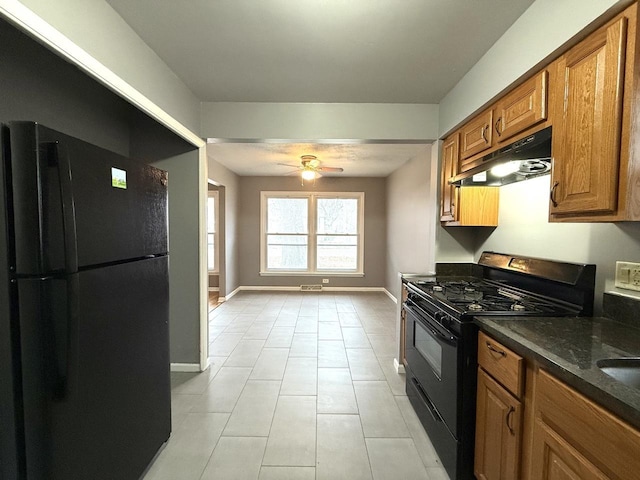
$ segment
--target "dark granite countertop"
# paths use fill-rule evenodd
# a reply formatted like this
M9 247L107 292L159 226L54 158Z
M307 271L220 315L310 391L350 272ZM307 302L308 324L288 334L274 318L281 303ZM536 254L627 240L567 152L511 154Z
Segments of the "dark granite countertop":
M628 386L603 373L596 365L596 361L603 358L640 357L640 328L602 317L583 317L569 318L547 317L497 317L481 316L474 319L481 329L525 358L536 360L550 372L583 394L636 427L640 429L640 390Z

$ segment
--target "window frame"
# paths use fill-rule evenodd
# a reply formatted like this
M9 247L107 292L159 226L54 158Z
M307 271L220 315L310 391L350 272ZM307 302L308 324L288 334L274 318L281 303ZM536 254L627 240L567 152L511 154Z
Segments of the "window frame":
M307 192L285 191L261 191L260 218L260 268L259 275L264 276L364 276L364 192ZM308 219L307 266L305 270L298 269L294 270L267 269L267 207L269 198L304 198L308 200ZM356 199L358 203L357 231L355 235L357 239L357 268L348 270L340 269L317 269L317 239L318 235L317 230L317 202L319 198L337 199Z
M207 270L209 274L214 274L219 273L219 192L216 190L208 190L207 205L207 220L206 224L207 244ZM208 255L209 249L209 235L210 235L208 219L209 218L208 211L209 199L213 198L214 208L214 230L213 234L214 248L213 261L214 259L214 269L209 269L209 259Z

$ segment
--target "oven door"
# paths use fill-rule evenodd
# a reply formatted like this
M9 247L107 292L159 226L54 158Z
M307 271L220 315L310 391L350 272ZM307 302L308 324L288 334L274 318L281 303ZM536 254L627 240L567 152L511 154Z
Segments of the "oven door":
M452 434L457 437L458 383L458 349L459 339L455 334L436 322L434 318L412 302L408 301L405 303L406 317L406 360L414 378L407 378L407 382L413 382L415 388L422 391L429 409L435 408L436 412L431 412L442 418Z

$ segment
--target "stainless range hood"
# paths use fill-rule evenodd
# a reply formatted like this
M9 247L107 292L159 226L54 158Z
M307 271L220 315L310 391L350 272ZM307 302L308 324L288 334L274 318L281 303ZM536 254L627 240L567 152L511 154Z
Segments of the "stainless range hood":
M528 136L489 154L483 158L481 164L463 173L457 175L449 182L454 185L467 186L499 186L529 179L550 173L551 167L551 126Z

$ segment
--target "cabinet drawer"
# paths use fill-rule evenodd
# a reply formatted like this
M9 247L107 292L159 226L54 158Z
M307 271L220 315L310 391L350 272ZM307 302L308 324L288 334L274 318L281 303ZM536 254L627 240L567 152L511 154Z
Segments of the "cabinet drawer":
M521 397L523 392L524 382L524 359L482 332L478 333L478 364L494 378L513 394L517 397Z

